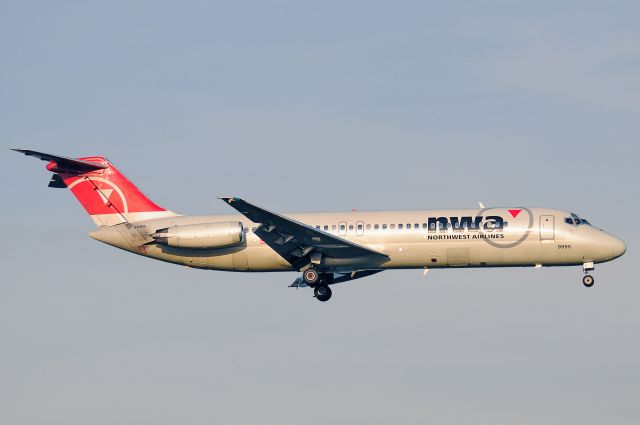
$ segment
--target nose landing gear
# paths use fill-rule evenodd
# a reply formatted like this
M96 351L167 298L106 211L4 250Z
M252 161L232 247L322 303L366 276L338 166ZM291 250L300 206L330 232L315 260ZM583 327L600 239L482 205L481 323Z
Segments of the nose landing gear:
M585 287L591 287L593 286L595 281L593 277L594 276L589 275L588 272L594 270L594 263L592 262L588 262L583 264L583 269L585 273L585 275L582 280L582 281Z

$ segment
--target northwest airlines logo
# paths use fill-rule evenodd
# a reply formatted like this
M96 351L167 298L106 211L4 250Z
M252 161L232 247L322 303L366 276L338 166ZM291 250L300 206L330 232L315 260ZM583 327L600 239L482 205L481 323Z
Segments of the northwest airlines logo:
M533 215L527 208L505 209L484 208L476 216L448 216L428 217L427 221L428 227L428 233L425 237L429 240L464 240L477 239L482 240L495 247L504 248L514 247L524 241L530 235L533 222ZM508 227L510 231L505 231Z
M482 214L477 216L447 217L428 217L428 232L448 231L449 228L455 231L477 231L481 230L488 231L502 231L508 224L502 216L494 215L483 216ZM509 209L508 212L514 219L518 217L523 209Z
M488 217L481 216L443 217L428 217L428 233L447 232L451 229L455 232L470 231L478 231L482 230L491 232L496 231L502 231L508 223L500 216L493 215Z
M110 203L109 199L112 193L113 193L113 189L103 189L99 191L98 192L98 193L104 204L107 205Z
M118 185L104 178L97 177L85 178L79 178L67 185L82 203L90 214L121 213L125 213L129 212L129 206L126 198L123 192Z

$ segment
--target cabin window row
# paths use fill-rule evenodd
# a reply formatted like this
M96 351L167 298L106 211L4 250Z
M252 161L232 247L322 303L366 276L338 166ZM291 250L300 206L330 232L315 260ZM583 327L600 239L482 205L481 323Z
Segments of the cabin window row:
M417 230L421 228L426 230L428 227L427 223L414 223L386 224L367 224L357 223L357 230L361 231L365 228L368 230L386 230L388 229L393 230L397 229L404 230ZM353 231L355 228L354 224L343 224L335 225L336 224L330 226L332 231L338 230L342 232L347 231L345 230ZM315 225L315 228L326 231L329 231L330 227L329 225Z

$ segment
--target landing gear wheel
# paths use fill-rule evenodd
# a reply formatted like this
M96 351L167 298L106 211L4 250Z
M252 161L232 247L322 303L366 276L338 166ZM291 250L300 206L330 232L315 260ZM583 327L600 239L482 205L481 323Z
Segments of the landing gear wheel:
M314 295L318 300L323 302L327 301L331 298L332 294L332 293L331 289L327 286L322 285L314 288Z
M588 274L584 276L582 281L585 287L592 287L594 284L594 279L590 274L589 276Z
M320 274L313 268L309 268L303 272L303 279L306 284L313 287L314 286L319 282L320 278Z

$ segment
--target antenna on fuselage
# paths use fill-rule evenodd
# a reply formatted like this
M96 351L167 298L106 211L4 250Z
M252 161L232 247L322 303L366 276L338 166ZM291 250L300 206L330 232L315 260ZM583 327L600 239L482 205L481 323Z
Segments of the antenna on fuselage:
M485 209L486 208L482 201L478 201L479 207L483 209Z

